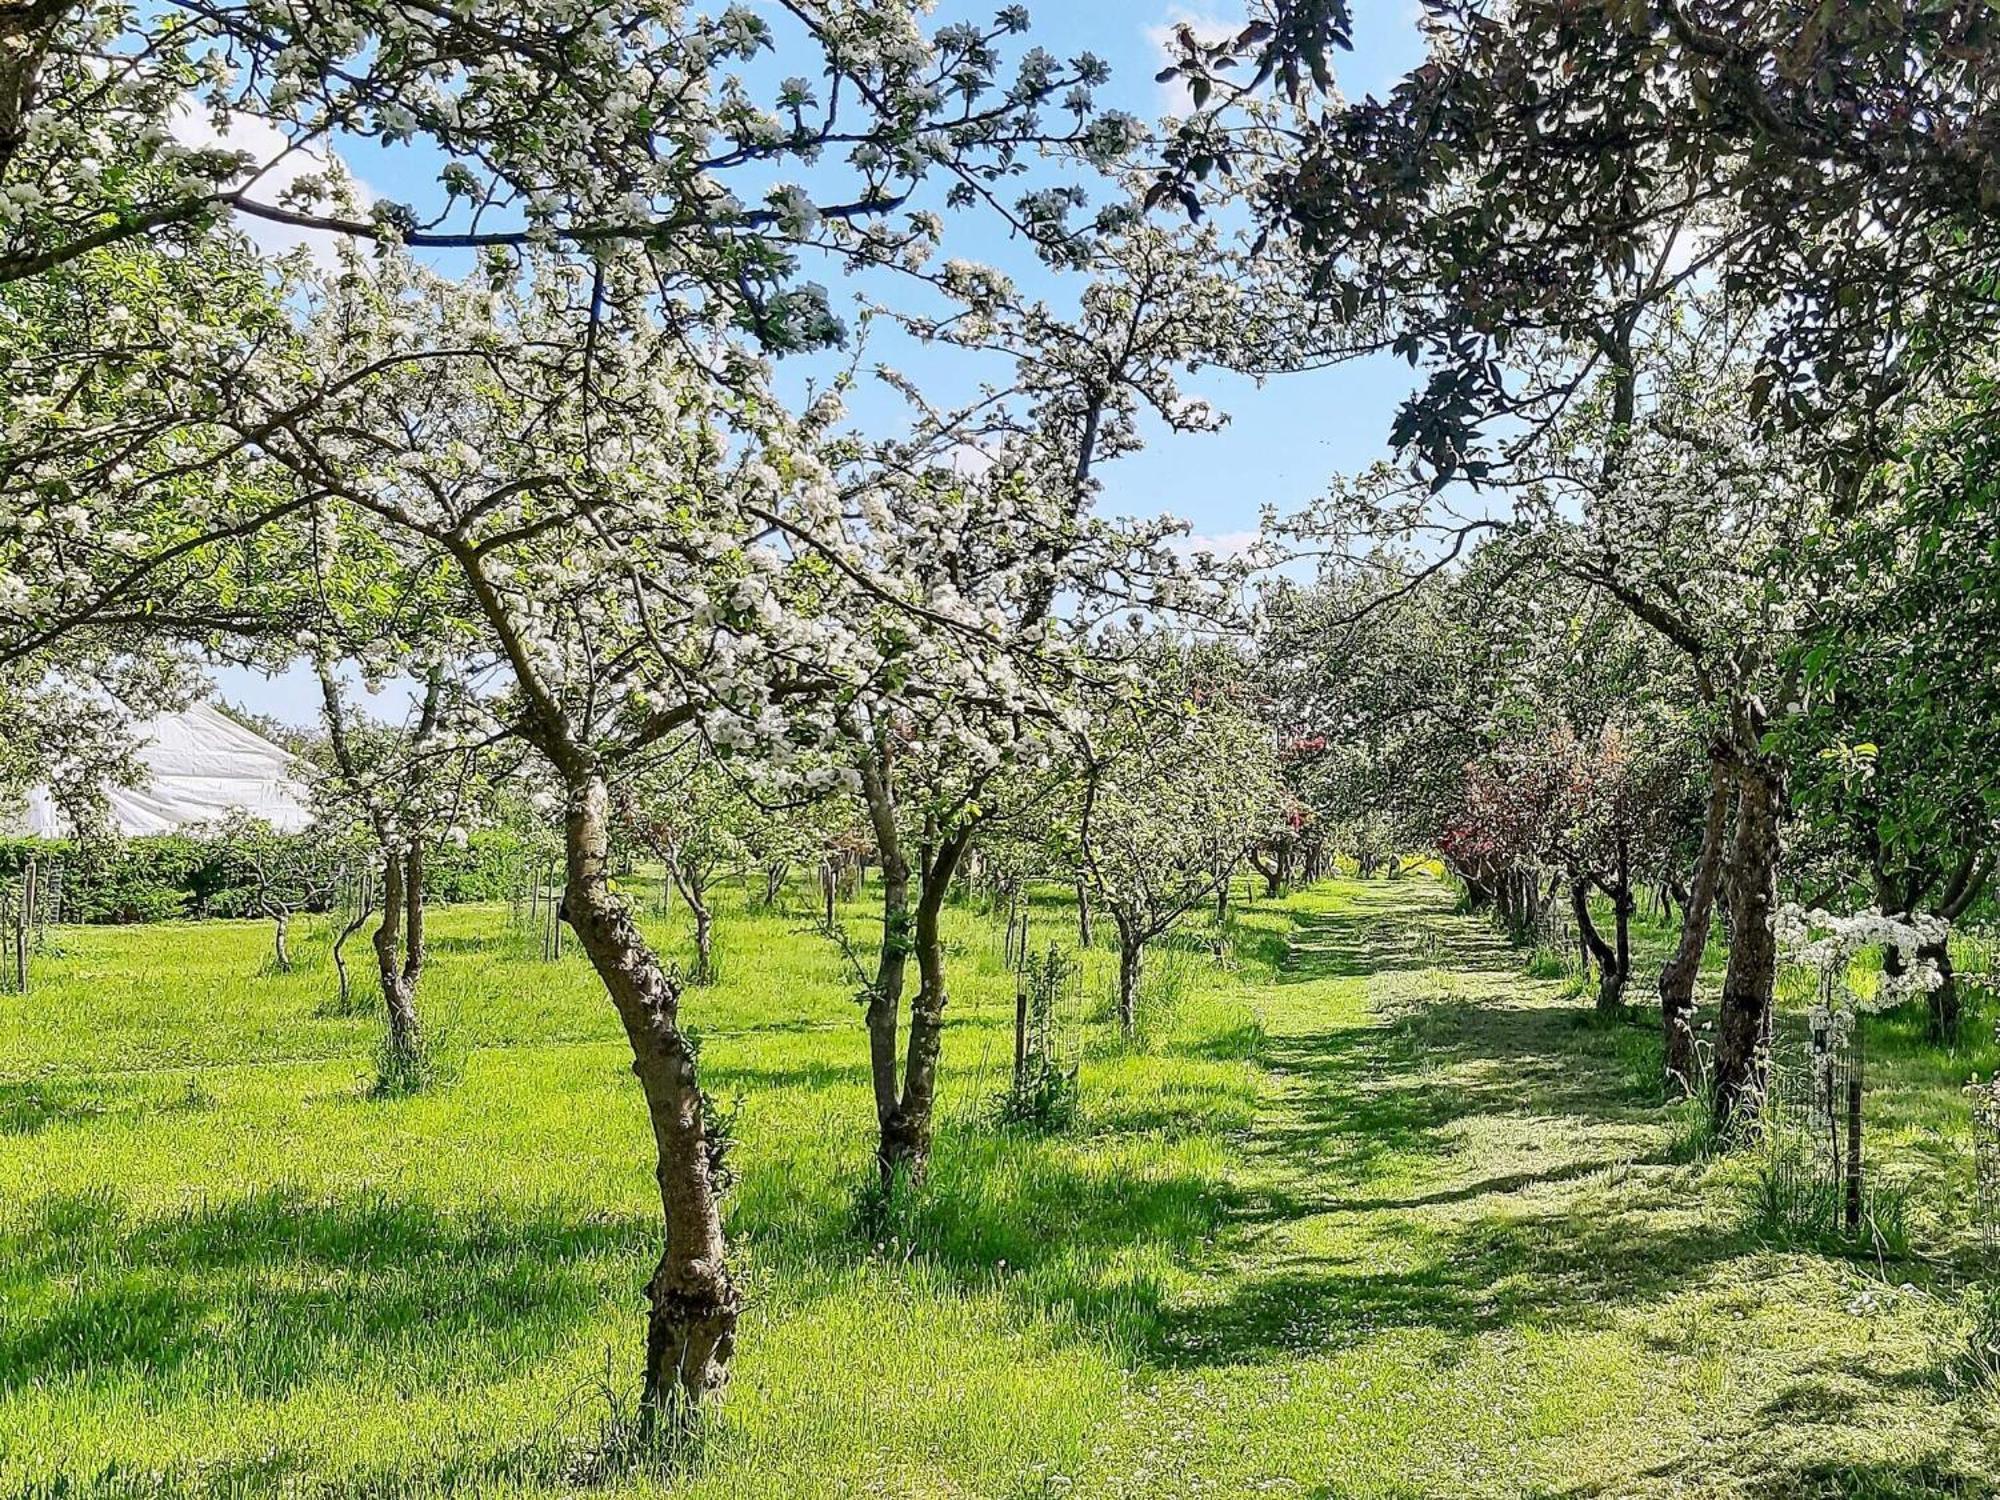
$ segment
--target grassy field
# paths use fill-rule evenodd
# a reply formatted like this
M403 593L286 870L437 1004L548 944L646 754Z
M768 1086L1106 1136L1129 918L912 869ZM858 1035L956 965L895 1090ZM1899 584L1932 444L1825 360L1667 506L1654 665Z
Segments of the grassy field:
M734 1105L738 1183L729 1212L748 1300L737 1372L721 1417L667 1474L622 1460L608 1438L630 1400L657 1214L644 1121L611 1010L576 957L546 965L499 908L440 911L422 1001L450 1065L447 1085L414 1099L370 1099L375 1016L333 1014L323 938L301 941L298 973L262 973L268 930L255 923L65 932L29 997L0 997L0 1494L45 1497L659 1493L699 1496L1978 1496L2000 1489L2000 1402L1967 1368L1960 1284L1976 1266L1962 1078L1997 1061L1990 1044L1938 1055L1895 1017L1874 1026L1873 1140L1903 1234L1869 1251L1798 1242L1756 1215L1754 1159L1702 1157L1686 1110L1660 1106L1648 1027L1601 1023L1420 877L1255 902L1156 961L1142 1045L1124 1047L1102 1014L1109 954L1093 954L1088 1009L1064 1028L1082 1057L1083 1120L1052 1137L993 1123L1010 1055L1011 988L993 921L958 910L944 1125L928 1191L864 1234L854 1208L870 1152L864 1033L840 959L799 917L730 908L721 931L722 983L687 998L710 1086ZM1068 935L1066 908L1038 908L1039 936Z

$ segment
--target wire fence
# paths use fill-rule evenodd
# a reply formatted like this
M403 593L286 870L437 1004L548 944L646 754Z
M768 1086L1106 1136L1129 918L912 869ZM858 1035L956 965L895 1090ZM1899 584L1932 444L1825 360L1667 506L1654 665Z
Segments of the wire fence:
M1864 1030L1857 1016L1816 1009L1802 1041L1773 1043L1769 1053L1765 1094L1760 1112L1766 1216L1801 1233L1859 1232L1877 1206L1867 1179L1864 1128L1867 1075Z

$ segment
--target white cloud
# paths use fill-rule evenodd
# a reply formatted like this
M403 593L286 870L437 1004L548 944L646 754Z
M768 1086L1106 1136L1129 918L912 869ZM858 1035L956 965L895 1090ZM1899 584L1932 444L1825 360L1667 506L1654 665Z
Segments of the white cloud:
M176 116L172 135L184 145L202 148L222 148L246 154L250 164L242 180L256 179L251 195L259 202L278 205L285 192L304 177L337 171L346 176L357 207L365 211L377 195L335 155L320 149L288 150L289 141L277 127L258 117L231 113L220 131L206 111L187 107ZM339 237L326 231L300 228L239 214L236 222L257 247L274 256L306 245L317 259L331 263ZM335 206L324 200L314 206L331 213Z
M1235 35L1243 23L1240 16L1233 21L1211 11L1192 8L1183 4L1169 4L1163 21L1145 28L1145 35L1156 56L1155 72L1175 62L1180 54L1177 34L1182 25L1190 28L1197 39L1204 43L1215 43ZM1167 114L1187 114L1194 107L1184 81L1175 79L1157 85L1158 109Z
M1171 540L1172 549L1186 558L1205 551L1218 558L1238 556L1253 549L1262 538L1262 533L1254 528L1214 534L1195 533Z

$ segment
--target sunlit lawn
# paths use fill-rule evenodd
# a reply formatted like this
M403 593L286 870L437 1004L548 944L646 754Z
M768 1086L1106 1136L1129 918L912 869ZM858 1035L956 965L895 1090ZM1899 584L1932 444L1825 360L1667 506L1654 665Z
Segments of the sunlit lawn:
M422 1002L451 1074L444 1088L401 1102L370 1099L374 1014L335 1015L323 935L299 942L300 971L269 975L260 923L64 931L32 994L0 1004L0 1492L51 1495L658 1492L710 1495L1987 1495L2000 1480L1994 1396L1964 1379L1957 1281L1974 1266L1962 1079L1992 1048L1939 1059L1899 1020L1880 1023L1876 1134L1885 1177L1908 1188L1912 1256L1881 1259L1771 1242L1749 1215L1751 1162L1687 1160L1688 1114L1659 1105L1649 1027L1600 1024L1425 880L1340 884L1241 909L1220 963L1206 921L1156 964L1143 1045L1126 1048L1102 1015L1111 955L1094 953L1084 1006L1058 1029L1082 1059L1084 1121L1053 1138L1000 1129L992 1113L1010 1061L1013 995L996 920L958 909L944 1127L928 1192L864 1234L855 1212L871 1116L854 980L802 914L762 913L729 894L718 985L686 997L710 1086L737 1111L731 1227L749 1300L736 1375L721 1416L665 1477L606 1442L635 1385L641 1292L658 1237L646 1130L613 1015L576 956L549 965L501 907L440 910ZM1038 904L1034 941L1074 939L1067 908ZM845 913L865 948L866 904Z

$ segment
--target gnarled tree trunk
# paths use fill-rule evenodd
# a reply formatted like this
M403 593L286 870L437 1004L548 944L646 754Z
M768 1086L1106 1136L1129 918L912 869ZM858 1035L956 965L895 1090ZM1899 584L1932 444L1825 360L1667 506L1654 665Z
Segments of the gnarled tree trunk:
M725 1383L734 1350L739 1301L727 1262L719 1206L719 1156L698 1078L694 1047L678 1026L679 989L643 939L627 908L610 888L608 794L601 774L572 773L566 806L564 914L616 1008L629 1040L655 1141L664 1231L663 1250L647 1289L650 1302L643 1400L648 1417L692 1407Z
M1693 1023L1696 983L1709 936L1728 834L1733 779L1727 766L1717 757L1711 764L1711 780L1701 843L1691 882L1681 899L1683 918L1678 942L1659 979L1662 1012L1663 1070L1667 1089L1692 1092L1699 1069Z
M1739 796L1726 877L1732 924L1730 955L1719 1007L1714 1066L1714 1123L1719 1133L1732 1131L1756 1116L1764 1093L1777 959L1775 927L1782 791L1777 772L1757 757L1746 757L1738 766Z
M1597 928L1590 908L1588 882L1574 879L1571 885L1572 910L1586 957L1596 963L1599 975L1599 986L1596 1004L1601 1013L1615 1013L1622 1010L1630 960L1629 935L1629 889L1622 895L1614 888L1613 895L1617 926L1615 943L1607 942Z

